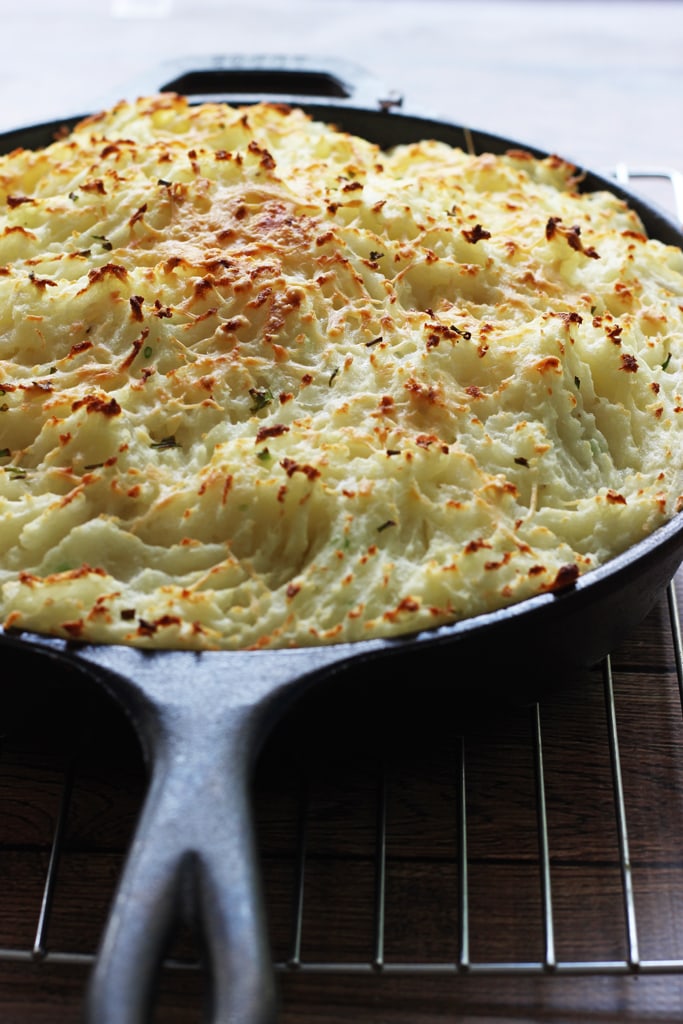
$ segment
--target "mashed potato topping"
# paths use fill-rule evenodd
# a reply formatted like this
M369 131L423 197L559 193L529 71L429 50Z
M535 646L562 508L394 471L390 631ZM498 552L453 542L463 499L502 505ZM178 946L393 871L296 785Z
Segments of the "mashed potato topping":
M386 151L282 105L189 105L181 96L163 95L121 104L86 121L42 151L15 151L0 159L0 617L7 626L97 642L192 648L261 648L347 641L419 630L494 609L564 585L633 544L680 509L683 453L683 254L646 236L636 214L610 192L580 194L574 167L557 158L538 160L521 151L473 156L433 140Z

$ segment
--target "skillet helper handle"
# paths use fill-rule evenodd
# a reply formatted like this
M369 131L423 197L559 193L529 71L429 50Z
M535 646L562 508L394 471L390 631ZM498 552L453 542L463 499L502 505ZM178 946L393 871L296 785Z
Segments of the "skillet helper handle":
M147 95L158 92L177 92L197 101L234 101L260 99L302 102L309 100L323 100L332 105L349 105L372 109L401 105L402 99L371 72L353 62L330 57L314 58L302 56L248 54L244 55L219 55L199 60L195 57L176 58L153 67L129 86L128 95Z
M153 771L145 804L114 902L86 996L85 1017L88 1024L150 1024L157 978L175 924L190 910L205 955L208 978L208 1020L213 1024L272 1024L275 1018L274 980L258 878L258 864L249 799L251 726L238 707L227 718L210 707L177 706L158 710L153 733Z

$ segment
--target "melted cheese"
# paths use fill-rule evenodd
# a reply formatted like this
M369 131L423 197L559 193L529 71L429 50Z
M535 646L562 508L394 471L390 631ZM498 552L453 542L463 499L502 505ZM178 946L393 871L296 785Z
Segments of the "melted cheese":
M39 152L19 150L0 159L0 615L6 626L95 641L159 647L250 648L327 643L406 633L485 612L568 583L642 538L679 509L683 453L683 254L646 236L636 215L610 193L579 194L573 167L555 157L537 161L524 152L473 156L431 140L386 151L283 106L190 105L181 97L166 95L115 106Z

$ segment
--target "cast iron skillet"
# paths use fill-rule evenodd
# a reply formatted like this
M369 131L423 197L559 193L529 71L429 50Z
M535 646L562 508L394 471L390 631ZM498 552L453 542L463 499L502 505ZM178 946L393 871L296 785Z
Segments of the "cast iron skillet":
M121 646L89 646L30 634L0 633L0 646L17 657L61 662L105 688L125 709L139 733L151 773L148 791L90 981L85 1010L87 1024L144 1024L150 1017L157 973L173 926L187 913L199 924L211 986L207 1019L216 1024L272 1024L276 1016L276 998L261 891L249 796L251 767L262 742L278 715L310 688L362 670L370 682L390 679L413 688L420 700L418 681L433 667L464 695L504 686L520 691L528 679L555 680L568 671L596 663L642 620L683 561L683 518L679 516L602 568L594 570L563 591L542 595L503 610L404 638L283 651L219 652L142 651ZM153 82L138 82L128 98L163 90L181 91L197 100L275 98L305 106L312 114L386 146L432 137L478 152L521 148L519 143L405 112L375 81L351 65L309 63L301 59L214 58L202 70L176 62ZM672 244L683 244L682 232L668 217L599 175L588 173L584 188L610 188L635 206L650 234ZM76 117L5 133L0 139L0 151L44 145Z

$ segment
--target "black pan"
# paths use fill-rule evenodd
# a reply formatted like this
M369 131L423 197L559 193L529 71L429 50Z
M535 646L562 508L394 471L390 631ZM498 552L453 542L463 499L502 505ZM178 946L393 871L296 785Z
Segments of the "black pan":
M521 693L529 679L555 681L568 671L593 665L624 639L646 615L683 560L683 519L680 515L610 563L583 576L568 589L539 596L506 609L404 638L296 650L198 653L175 651L146 652L121 646L88 646L30 634L0 633L0 646L20 664L60 662L105 689L125 708L140 736L151 772L148 792L90 981L84 1014L88 1024L142 1024L151 1018L157 972L175 923L188 911L198 925L206 951L211 1006L207 1018L215 1024L266 1024L276 1018L275 988L263 908L249 793L252 764L263 740L277 717L309 688L363 672L369 683L409 686L420 700L418 681L436 673L464 697L502 686ZM298 59L276 61L214 59L201 70L175 63L154 82L137 83L129 98L163 89L183 92L197 99L253 100L272 96L302 105L314 115L386 146L431 137L477 152L519 148L522 144L406 112L371 79L345 64L325 67ZM638 211L650 235L683 246L683 233L669 217L595 173L587 173L584 188L612 188ZM0 135L0 151L44 145L75 118L25 128Z

